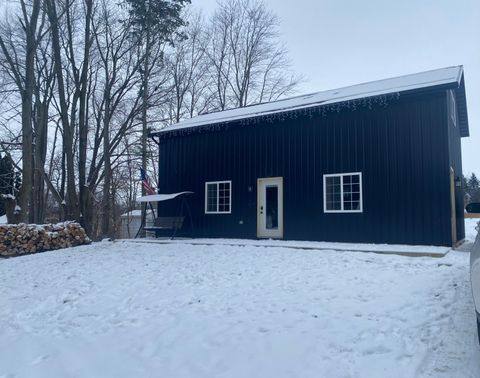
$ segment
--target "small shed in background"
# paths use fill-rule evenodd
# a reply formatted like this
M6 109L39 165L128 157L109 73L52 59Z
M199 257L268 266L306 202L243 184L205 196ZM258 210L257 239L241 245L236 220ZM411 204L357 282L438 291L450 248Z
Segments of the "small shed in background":
M121 221L119 231L119 239L126 239L135 238L136 235L141 225L142 210L133 210L132 211L125 213L120 216ZM152 210L148 210L146 218L146 227L150 227L153 226L153 221Z

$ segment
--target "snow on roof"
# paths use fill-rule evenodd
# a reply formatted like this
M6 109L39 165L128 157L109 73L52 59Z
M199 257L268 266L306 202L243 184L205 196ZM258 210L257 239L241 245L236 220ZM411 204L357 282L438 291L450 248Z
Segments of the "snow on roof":
M460 84L463 73L463 66L455 66L392 78L359 84L342 88L324 91L246 107L217 112L196 116L160 130L152 134L157 134L205 125L223 123L232 121L305 108L321 105L325 105L352 100L413 90L449 84Z

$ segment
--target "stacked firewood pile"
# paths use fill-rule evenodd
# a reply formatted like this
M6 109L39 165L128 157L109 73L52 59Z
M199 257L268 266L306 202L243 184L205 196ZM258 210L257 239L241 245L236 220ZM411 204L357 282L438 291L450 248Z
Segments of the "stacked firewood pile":
M0 256L13 256L71 247L91 243L84 230L78 223L72 222L64 222L64 223L40 225L24 224L14 224L0 225Z

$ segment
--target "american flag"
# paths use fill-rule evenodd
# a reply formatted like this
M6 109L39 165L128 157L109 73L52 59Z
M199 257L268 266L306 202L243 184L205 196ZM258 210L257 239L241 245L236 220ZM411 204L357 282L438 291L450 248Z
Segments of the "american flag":
M144 188L147 195L151 195L156 194L155 190L152 186L150 180L150 179L147 174L143 169L144 168L140 168L141 177L143 185Z

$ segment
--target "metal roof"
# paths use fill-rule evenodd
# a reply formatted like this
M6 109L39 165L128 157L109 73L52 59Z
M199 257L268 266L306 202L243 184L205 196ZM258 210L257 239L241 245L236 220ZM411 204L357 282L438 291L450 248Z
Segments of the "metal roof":
M293 97L272 102L259 104L245 107L200 115L164 128L152 133L153 136L169 132L194 128L208 125L221 124L279 113L338 103L347 101L410 91L444 86L448 86L455 90L458 107L460 127L462 137L469 135L468 121L463 73L463 66L453 66L419 73L364 83L346 87Z

